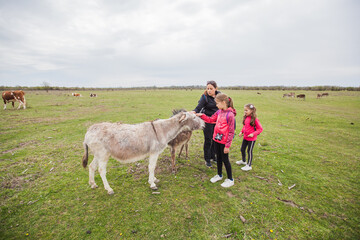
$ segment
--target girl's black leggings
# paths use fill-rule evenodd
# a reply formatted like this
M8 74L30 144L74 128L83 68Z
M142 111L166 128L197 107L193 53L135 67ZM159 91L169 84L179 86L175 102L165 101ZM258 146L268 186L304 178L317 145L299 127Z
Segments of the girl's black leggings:
M224 151L225 145L223 144L218 143L214 141L215 151L215 152L217 156L217 167L218 175L222 176L222 164L224 163L228 178L232 180L232 172L231 165L229 159L229 154L225 154Z
M248 156L248 160L247 164L250 166L251 166L253 158L253 150L256 141L248 141L244 139L243 140L241 148L242 157L242 161L246 162L246 147L247 149Z

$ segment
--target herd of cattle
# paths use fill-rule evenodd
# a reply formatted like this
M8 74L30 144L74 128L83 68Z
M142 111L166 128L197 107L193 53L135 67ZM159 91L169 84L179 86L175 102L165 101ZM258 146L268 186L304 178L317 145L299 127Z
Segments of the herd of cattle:
M21 90L18 90L14 91L5 91L2 93L2 97L4 102L4 111L6 108L6 104L12 101L12 105L14 109L14 102L19 102L19 105L17 109L20 109L22 105L24 110L25 108L26 110L26 105L25 92ZM295 95L294 91L289 93L283 94L283 98L286 97L297 98L304 99L305 101L305 94L301 94ZM329 93L319 93L318 95L317 93L317 98L320 98L325 96L329 96ZM79 93L72 93L72 96L77 97L81 97L83 96ZM97 94L93 93L90 93L89 97L97 97ZM262 94L258 92L257 94Z
M290 92L290 93L283 94L283 98L286 97L288 97L295 98L295 94L294 92ZM317 98L320 98L325 96L329 96L329 93L318 93L317 96ZM300 94L296 95L296 98L304 99L305 101L305 97L306 95L304 94Z
M21 90L18 90L14 91L5 91L2 93L2 97L4 102L4 111L6 108L6 104L11 102L12 103L12 107L14 108L14 104L15 102L19 102L19 105L17 109L20 109L22 105L24 110L25 108L26 110L26 105L25 92ZM82 97L83 96L79 93L72 93L72 96L78 97ZM90 97L97 97L97 94L93 93L90 93Z
M79 93L72 93L72 96L78 97L82 97L83 96ZM97 97L97 94L93 93L89 93L91 94L88 96L93 97Z

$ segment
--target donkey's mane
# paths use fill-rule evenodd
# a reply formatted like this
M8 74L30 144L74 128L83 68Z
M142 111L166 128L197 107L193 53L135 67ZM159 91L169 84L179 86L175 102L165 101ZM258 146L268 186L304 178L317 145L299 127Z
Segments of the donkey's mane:
M172 110L173 116L178 114L182 112L188 112L184 109L183 108L179 109L174 109Z

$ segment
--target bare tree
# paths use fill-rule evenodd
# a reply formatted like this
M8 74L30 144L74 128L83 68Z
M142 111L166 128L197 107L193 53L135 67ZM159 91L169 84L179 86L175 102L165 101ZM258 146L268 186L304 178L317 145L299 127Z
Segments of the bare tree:
M46 91L47 92L51 89L50 84L48 82L44 81L42 85L43 85L43 87Z

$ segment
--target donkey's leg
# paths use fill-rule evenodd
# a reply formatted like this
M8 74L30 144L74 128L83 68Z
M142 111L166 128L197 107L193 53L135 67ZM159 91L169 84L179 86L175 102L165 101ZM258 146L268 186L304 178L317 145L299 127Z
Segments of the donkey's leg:
M160 153L156 153L151 155L150 154L149 161L149 167L148 165L149 171L149 179L148 181L150 185L150 188L156 190L157 188L155 182L158 180L155 177L154 173L158 158L159 154Z
M176 155L175 157L176 149L175 147L171 147L171 154L172 168L172 172L174 173L176 172L175 165L175 159Z
M114 194L114 192L112 188L110 187L108 182L106 178L106 169L108 161L110 156L108 155L103 155L99 161L99 172L103 182L105 190L109 191L108 192L108 194Z
M95 182L94 175L95 177L95 172L98 167L98 160L99 160L95 155L94 158L90 165L89 166L89 185L94 189L98 187Z
M184 144L183 144L180 149L178 156L180 158L182 152L184 147Z
M185 147L186 155L186 159L188 159L188 142L186 142Z

